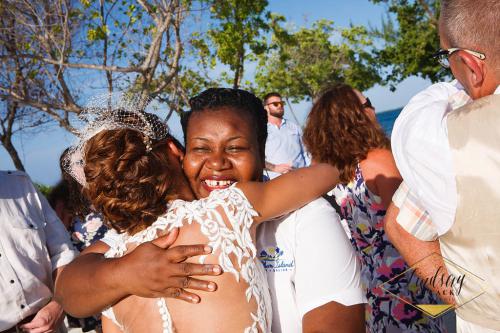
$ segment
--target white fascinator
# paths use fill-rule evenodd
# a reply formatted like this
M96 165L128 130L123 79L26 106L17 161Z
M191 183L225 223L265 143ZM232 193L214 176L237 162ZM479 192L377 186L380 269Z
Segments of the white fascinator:
M85 164L85 146L88 141L97 134L103 131L121 129L129 129L137 131L143 135L147 153L151 150L153 142L167 138L169 132L167 124L154 114L146 112L151 103L150 98L143 98L133 94L125 93L115 93L102 95L91 98L85 107L83 112L79 114L82 125L76 132L77 141L70 147L62 162L63 169L84 187L87 185L85 178L84 168Z

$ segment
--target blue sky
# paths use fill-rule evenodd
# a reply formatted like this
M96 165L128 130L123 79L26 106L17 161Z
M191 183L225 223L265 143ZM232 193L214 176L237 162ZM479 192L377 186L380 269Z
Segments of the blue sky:
M319 19L326 19L333 20L336 26L347 27L349 24L379 26L381 19L385 14L385 5L381 4L374 5L367 0L270 0L270 10L285 16L288 22L292 22L296 26L308 25ZM14 143L29 174L34 181L52 186L59 180L60 174L58 164L59 157L62 151L73 142L73 135L54 127L33 135L25 134L15 137ZM396 92L391 92L388 87L376 86L363 93L369 97L379 112L404 106L412 96L430 84L430 82L417 78L409 78L398 85ZM300 123L304 120L311 106L307 101L293 106L295 113ZM8 155L2 147L0 147L0 170L13 169L14 167ZM179 138L183 137L178 122L178 117L173 117L169 122L172 132ZM249 67L245 77L252 77L251 66Z

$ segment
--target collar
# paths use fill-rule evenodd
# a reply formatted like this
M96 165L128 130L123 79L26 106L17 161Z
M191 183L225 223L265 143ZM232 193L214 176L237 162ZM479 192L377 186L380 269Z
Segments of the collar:
M273 126L277 128L279 128L283 127L286 123L287 122L286 118L282 118L282 121L280 126L274 125L274 124L270 122L266 123L269 125L267 126Z
M450 106L453 110L472 102L472 100L469 96L465 91L462 85L456 80L452 81L452 82L459 90L458 92L450 96L448 100ZM493 94L494 95L500 95L500 86L499 84Z

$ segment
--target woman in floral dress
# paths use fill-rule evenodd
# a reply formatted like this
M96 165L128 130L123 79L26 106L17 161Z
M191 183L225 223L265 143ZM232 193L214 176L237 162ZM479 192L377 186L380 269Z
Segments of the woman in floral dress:
M369 100L358 91L345 84L338 84L325 90L315 103L308 117L304 133L304 142L314 162L327 162L339 168L341 183L328 193L339 207L339 214L346 225L354 248L362 265L362 278L365 286L368 303L366 307L366 327L368 332L445 332L442 320L428 317L411 305L401 301L398 297L405 298L410 304L439 304L437 296L430 293L417 291L404 275L390 286L391 294L380 287L384 283L396 277L408 269L407 265L385 234L383 220L394 193L402 180L390 150L390 142L375 119L375 111Z

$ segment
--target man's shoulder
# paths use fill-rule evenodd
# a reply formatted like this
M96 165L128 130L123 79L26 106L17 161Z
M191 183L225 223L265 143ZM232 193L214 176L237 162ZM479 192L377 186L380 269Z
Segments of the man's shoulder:
M9 184L23 182L31 182L29 177L25 172L16 170L14 171L0 171L0 182L5 188L9 187Z
M440 131L446 114L449 110L449 98L463 89L457 81L450 82L441 82L432 85L414 96L403 109L395 121L391 137L393 148L404 147L407 141L413 138L419 138L425 140L431 140L434 134Z
M29 178L27 174L25 172L17 170L0 170L0 176L9 177L9 176L16 177L22 177Z
M452 113L453 114L460 114L469 112L472 110L494 107L497 108L500 104L500 94L494 94L492 95L485 96L483 97L475 100L459 108L455 109Z
M448 104L449 97L464 89L456 80L451 82L442 82L436 83L430 86L413 96L407 104L402 110L396 122L397 123L403 119L413 114L425 114L425 111L432 112L438 112L429 108L435 103L438 103L440 108L442 102L443 103ZM447 111L443 109L441 113Z
M411 98L407 106L413 103L418 101L431 102L443 99L447 100L450 96L464 89L457 80L454 80L450 82L441 82L435 83L423 90L418 93Z

